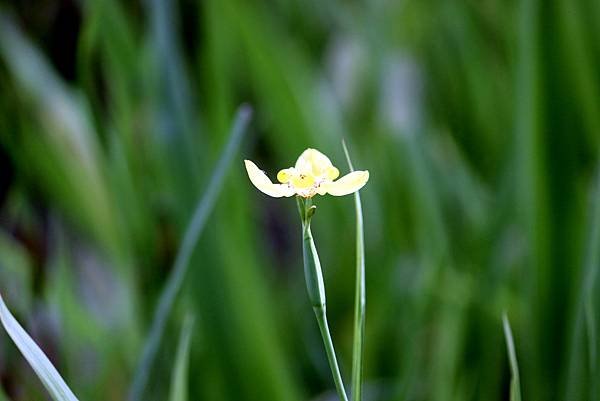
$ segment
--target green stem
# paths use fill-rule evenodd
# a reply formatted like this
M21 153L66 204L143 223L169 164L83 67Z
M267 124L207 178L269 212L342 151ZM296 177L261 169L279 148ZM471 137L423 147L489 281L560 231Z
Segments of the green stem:
M328 360L338 394L342 401L348 401L336 356L326 317L326 301L323 277L319 258L310 227L311 220L315 210L311 200L297 197L298 206L302 222L303 244L303 253L305 277L309 299L315 313L326 351Z
M338 394L341 400L348 401L336 356L331 336L329 330L326 314L326 307L313 307L325 347L328 360Z

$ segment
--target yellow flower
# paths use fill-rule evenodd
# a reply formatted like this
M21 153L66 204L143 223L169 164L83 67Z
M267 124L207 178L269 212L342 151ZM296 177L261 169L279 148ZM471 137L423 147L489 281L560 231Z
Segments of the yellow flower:
M308 148L302 153L294 166L280 171L277 175L277 179L281 184L275 184L251 160L245 160L246 169L251 182L262 192L273 197L288 197L296 195L306 198L310 198L317 194L321 195L330 194L336 196L343 196L357 191L365 185L369 178L369 171L354 171L337 180L340 171L333 166L329 158L317 150Z

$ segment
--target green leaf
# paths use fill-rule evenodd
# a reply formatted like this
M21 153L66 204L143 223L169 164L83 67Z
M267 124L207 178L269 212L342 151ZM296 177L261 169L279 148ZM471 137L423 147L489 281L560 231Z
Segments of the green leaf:
M599 271L598 265L600 260L600 173L597 172L594 184L590 190L590 197L588 206L587 217L585 255L583 259L582 273L577 293L578 295L573 323L571 329L571 335L568 367L566 372L567 380L565 399L597 399L596 394L598 387L595 380L597 367L598 343L596 336L597 326L594 301L594 294L598 285ZM588 383L586 386L581 383Z
M10 312L0 294L0 319L5 329L19 350L40 379L54 400L59 401L77 401L76 397L66 384L58 372L45 355Z
M362 398L362 380L364 347L365 325L366 291L365 272L364 237L362 206L359 191L354 193L355 202L356 224L356 273L355 296L355 309L354 332L351 387L352 389L352 401L360 401ZM342 143L350 171L354 171L347 147L343 140Z
M182 328L174 367L171 378L170 401L188 401L188 393L187 389L188 383L189 358L191 337L193 329L194 321L193 317L191 315L187 315Z
M252 114L252 108L247 105L241 105L238 110L234 119L228 142L219 160L207 185L207 189L199 201L186 230L182 243L179 249L171 272L164 286L156 308L152 323L130 390L129 400L137 401L142 399L143 392L146 386L155 357L163 337L166 323L188 268L190 258L215 204L223 184L224 178L233 157L238 150Z

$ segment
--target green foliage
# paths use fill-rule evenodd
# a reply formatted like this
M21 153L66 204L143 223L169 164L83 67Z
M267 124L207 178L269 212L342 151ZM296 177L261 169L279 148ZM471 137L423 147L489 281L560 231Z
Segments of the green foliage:
M505 309L510 315L524 400L598 401L598 324L600 317L597 178L600 117L600 34L600 3L595 0L380 1L362 3L318 0L257 2L234 0L121 2L113 0L75 2L52 0L39 7L29 2L8 2L0 12L0 290L12 311L83 401L126 400L159 302L199 200L204 195L229 136L231 120L240 104L250 103L255 113L245 142L221 181L222 191L206 219L203 236L193 245L184 281L165 319L164 331L143 397L144 401L167 400L182 322L189 309L197 319L194 344L189 353L189 400L294 401L313 399L333 390L330 373L304 287L298 222L292 199L269 199L251 188L241 160L253 159L272 177L307 147L314 147L329 155L336 166L343 166L342 137L347 137L357 169L369 169L371 179L362 191L367 294L363 370L363 400L506 400L510 391L511 369L499 320ZM323 263L331 333L342 373L350 379L354 344L355 236L352 198L315 197L319 217L311 225ZM44 391L6 336L0 336L0 374L7 398L17 400L41 399Z
M204 193L197 206L183 237L182 243L177 253L172 270L162 290L154 315L150 331L145 342L144 348L132 385L130 400L140 400L144 391L153 364L165 330L165 326L183 282L189 267L190 258L215 204L219 193L223 185L224 176L234 156L237 152L251 116L251 109L247 106L242 106L239 110L232 126L231 135Z

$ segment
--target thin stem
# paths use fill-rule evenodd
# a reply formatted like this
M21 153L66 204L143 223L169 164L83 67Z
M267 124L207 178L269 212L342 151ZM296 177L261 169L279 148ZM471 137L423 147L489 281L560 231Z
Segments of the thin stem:
M325 347L328 360L333 376L334 382L339 396L342 401L348 401L340 371L328 325L326 314L326 307L313 307Z

